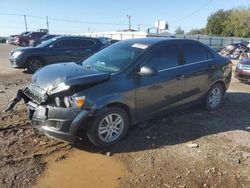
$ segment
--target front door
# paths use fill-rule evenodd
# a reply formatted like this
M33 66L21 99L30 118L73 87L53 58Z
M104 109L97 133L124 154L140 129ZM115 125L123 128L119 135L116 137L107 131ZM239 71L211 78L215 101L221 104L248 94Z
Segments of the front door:
M145 119L158 112L180 103L182 96L184 88L184 83L182 73L181 59L179 47L175 45L164 45L154 50L150 53L142 60L141 67L144 66L152 67L158 71L154 76L138 76L136 79L136 95L137 117L139 119Z

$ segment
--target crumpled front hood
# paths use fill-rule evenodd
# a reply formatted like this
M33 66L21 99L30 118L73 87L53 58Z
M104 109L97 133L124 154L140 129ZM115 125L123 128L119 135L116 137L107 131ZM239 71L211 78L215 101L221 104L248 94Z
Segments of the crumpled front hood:
M50 95L51 91L56 89L56 88L64 86L69 87L76 85L84 85L98 83L108 79L110 76L108 73L100 72L96 70L92 69L85 68L82 66L72 62L73 63L61 63L49 65L44 67L39 70L33 75L32 80L33 84L44 90Z

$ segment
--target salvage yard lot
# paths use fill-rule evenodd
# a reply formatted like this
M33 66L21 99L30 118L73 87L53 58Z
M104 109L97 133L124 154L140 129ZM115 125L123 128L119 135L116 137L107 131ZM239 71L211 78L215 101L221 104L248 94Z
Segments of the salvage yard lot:
M241 83L233 78L228 91L219 110L213 112L209 112L198 106L173 112L145 123L136 126L130 129L127 137L118 144L106 151L99 150L84 140L77 145L77 149L65 143L59 142L40 134L34 129L30 125L27 120L24 104L17 105L17 110L8 114L0 113L0 187L30 187L36 183L37 178L50 168L49 163L63 163L77 150L87 151L96 155L108 154L111 159L120 163L124 166L126 173L120 177L113 180L117 184L107 183L102 184L100 181L99 187L110 187L111 185L119 185L119 187L232 187L250 187L250 85ZM8 58L8 53L14 46L4 44L0 44L0 108L3 109L6 102L14 95L18 88L22 88L26 84L30 83L31 75L23 72L23 70L18 70L10 68ZM83 177L90 175L82 173Z

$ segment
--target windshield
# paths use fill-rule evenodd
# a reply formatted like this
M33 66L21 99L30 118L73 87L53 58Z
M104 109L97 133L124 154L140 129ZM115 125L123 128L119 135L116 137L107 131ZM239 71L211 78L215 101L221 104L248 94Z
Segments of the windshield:
M97 70L111 73L118 72L122 70L129 65L129 63L133 60L143 51L149 46L140 44L140 46L139 46L133 43L128 43L120 42L122 43L117 43L102 50L84 61L83 61L82 65L88 68L92 68Z
M53 42L57 40L56 38L52 38L52 39L47 40L36 46L37 47L45 47L52 44Z

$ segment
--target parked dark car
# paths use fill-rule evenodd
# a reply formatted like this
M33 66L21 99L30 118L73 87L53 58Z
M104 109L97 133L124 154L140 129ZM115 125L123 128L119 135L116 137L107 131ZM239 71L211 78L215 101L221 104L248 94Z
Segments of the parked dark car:
M25 32L24 32L18 35L10 35L7 40L7 43L10 44L15 44L15 39L16 41L15 37L20 36L24 36L30 33L31 32L27 31Z
M241 81L244 82L250 83L250 58L242 60L237 64L235 73L235 77Z
M27 68L30 72L34 72L38 69L45 65L58 62L64 62L81 61L85 59L100 50L104 46L99 39L95 38L86 37L72 36L59 36L46 41L39 45L35 47L15 48L10 54L10 58L11 66L17 68Z
M114 39L106 37L98 37L102 42L105 46L108 46L115 43L119 41L119 40Z
M98 37L99 40L100 38L100 40L104 45L108 45L112 39L107 37Z
M0 43L6 43L7 39L6 37L0 37Z
M75 141L77 134L85 130L90 141L97 146L109 146L114 144L124 137L130 125L140 122L153 117L158 114L186 104L200 102L209 110L214 110L218 108L229 85L231 78L231 61L227 58L221 56L213 50L201 43L193 40L157 38L145 38L141 39L135 39L118 42L104 49L82 62L82 64L70 63L65 63L50 65L41 69L34 74L32 80L32 84L19 91L16 98L7 105L6 111L10 111L18 101L23 98L28 108L29 115L32 125L47 135L59 139L72 143Z
M60 35L50 34L49 35L45 35L39 39L33 40L31 40L29 46L34 47L42 43L43 42L58 36Z
M29 32L28 34L24 35L19 35L15 37L15 44L24 47L28 46L30 41L33 40L39 39L48 33L43 31L41 32Z

